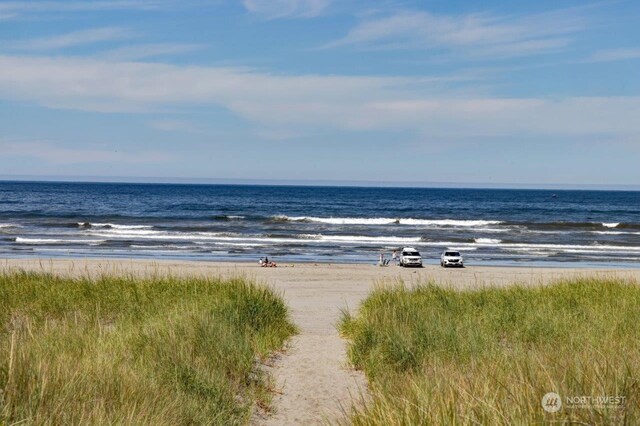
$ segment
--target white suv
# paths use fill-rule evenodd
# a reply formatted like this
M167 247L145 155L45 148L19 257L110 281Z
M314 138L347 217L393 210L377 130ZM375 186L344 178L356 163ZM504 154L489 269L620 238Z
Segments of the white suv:
M410 247L406 247L402 249L401 254L399 260L399 265L405 267L411 266L422 267L422 258L419 252L414 248Z
M442 267L453 266L464 267L464 263L462 255L457 251L447 249L442 253L440 263Z

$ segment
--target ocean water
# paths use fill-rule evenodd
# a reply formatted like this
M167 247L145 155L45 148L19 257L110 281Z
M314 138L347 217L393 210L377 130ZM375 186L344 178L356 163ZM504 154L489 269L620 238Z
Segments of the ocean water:
M426 263L438 263L439 254L446 248L456 248L463 252L468 264L640 266L640 192L535 190L374 188L277 186L131 184L0 182L0 257L73 257L174 258L204 260L256 260L265 255L279 261L344 262L375 263L380 252L411 245L421 251Z

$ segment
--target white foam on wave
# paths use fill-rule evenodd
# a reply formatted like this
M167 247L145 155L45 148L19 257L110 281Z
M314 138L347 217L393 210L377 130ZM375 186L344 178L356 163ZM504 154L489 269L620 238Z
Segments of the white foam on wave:
M501 233L512 232L513 230L508 227L504 227L506 228L475 228L472 230L476 232L493 233Z
M20 225L11 223L0 223L0 229L5 228L16 228L21 227Z
M399 219L381 218L331 218L311 217L303 216L297 217L277 216L276 219L294 221L302 221L341 225L380 225L397 224Z
M136 249L154 250L158 249L177 250L187 250L187 251L196 249L200 250L205 249L211 245L223 244L221 243L215 243L208 242L204 243L200 243L184 245L172 244L146 245L136 244L132 244L128 247ZM246 246L246 244L234 243L224 243L225 245L236 246ZM255 244L250 246L259 245L263 245L261 244Z
M158 231L150 229L130 228L104 228L106 229L101 229L97 232L90 232L91 235L112 236L158 236L167 235L167 232Z
M422 239L419 237L404 237L388 236L379 237L357 236L320 236L322 241L332 242L355 243L364 243L369 244L374 243L385 244L400 244L419 243Z
M103 223L79 222L78 223L78 227L91 227L106 228L127 230L144 229L149 229L153 227L150 225L129 225L125 224Z
M602 226L609 228L615 228L621 224L619 223L602 223Z
M419 243L422 246L448 247L455 247L468 249L482 247L493 247L503 249L518 251L529 251L552 250L560 252L567 252L571 250L600 251L608 253L621 252L640 252L640 246L595 245L582 245L554 244L542 243L538 244L532 243L490 243L486 242L482 243L465 243L446 241L432 241Z
M636 246L627 246L605 245L578 245L556 244L536 244L514 243L500 245L506 248L541 249L560 250L558 251L577 250L604 251L609 252L623 252L627 251L640 252L640 247Z
M353 218L347 217L343 218L328 217L330 218L304 216L292 217L281 215L273 218L277 220L282 220L323 223L341 225L390 225L394 224L399 225L422 226L441 226L464 227L472 227L492 225L503 223L502 221L490 220L465 220L443 219L424 219L402 218Z
M270 244L265 243L253 242L247 243L249 242L242 242L238 243L230 242L212 242L211 244L215 246L222 246L243 247L249 248L254 247L260 247L267 246Z
M165 250L167 251L172 250L193 250L194 248L193 246L189 246L169 245L171 244L165 245L148 245L150 246L143 245L137 245L133 244L128 247L135 249L144 250L160 251Z
M77 239L64 239L42 238L33 238L17 237L15 242L19 244L31 244L35 245L42 244L82 244L97 245L106 242L106 240Z
M195 233L173 233L151 230L121 230L105 229L94 232L90 232L89 235L103 238L118 239L168 240L187 241L198 241L219 239L226 236L233 235L228 233L197 232Z
M502 242L503 241L499 239L483 238L474 238L475 242L479 244L498 244Z
M588 254L610 254L611 252L612 251L608 250L588 249L563 249L562 252L565 253Z
M640 235L640 232L634 232L614 231L590 231L593 233L603 235L621 235L625 234L634 235Z
M269 237L262 235L246 235L227 233L200 232L194 233L172 233L149 230L111 230L107 229L89 233L91 236L116 240L128 239L137 240L159 240L205 242L221 242L255 244L265 243L280 244L307 244L329 243L375 245L392 245L415 244L421 241L421 237L371 236L329 235L315 234L302 234L289 237Z
M449 219L435 220L413 219L400 219L400 224L413 225L430 225L441 226L464 227L475 227L480 226L495 225L503 223L502 221L490 220L457 220Z
M297 236L302 239L317 239L322 238L322 234L298 234Z

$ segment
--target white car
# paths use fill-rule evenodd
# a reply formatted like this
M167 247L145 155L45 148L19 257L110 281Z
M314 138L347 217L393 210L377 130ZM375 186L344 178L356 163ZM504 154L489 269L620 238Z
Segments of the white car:
M415 266L416 267L422 267L422 258L419 252L414 248L410 247L406 247L402 249L399 259L399 265L403 267Z
M455 266L460 267L464 267L464 263L463 256L458 251L452 250L447 249L442 253L440 263L442 267Z

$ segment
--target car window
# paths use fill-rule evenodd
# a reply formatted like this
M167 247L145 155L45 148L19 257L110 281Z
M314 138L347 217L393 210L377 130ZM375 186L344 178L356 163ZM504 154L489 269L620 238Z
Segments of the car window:
M458 257L460 256L459 252L445 252L445 256L451 256Z
M403 256L420 256L420 253L416 251L412 252L403 252Z

